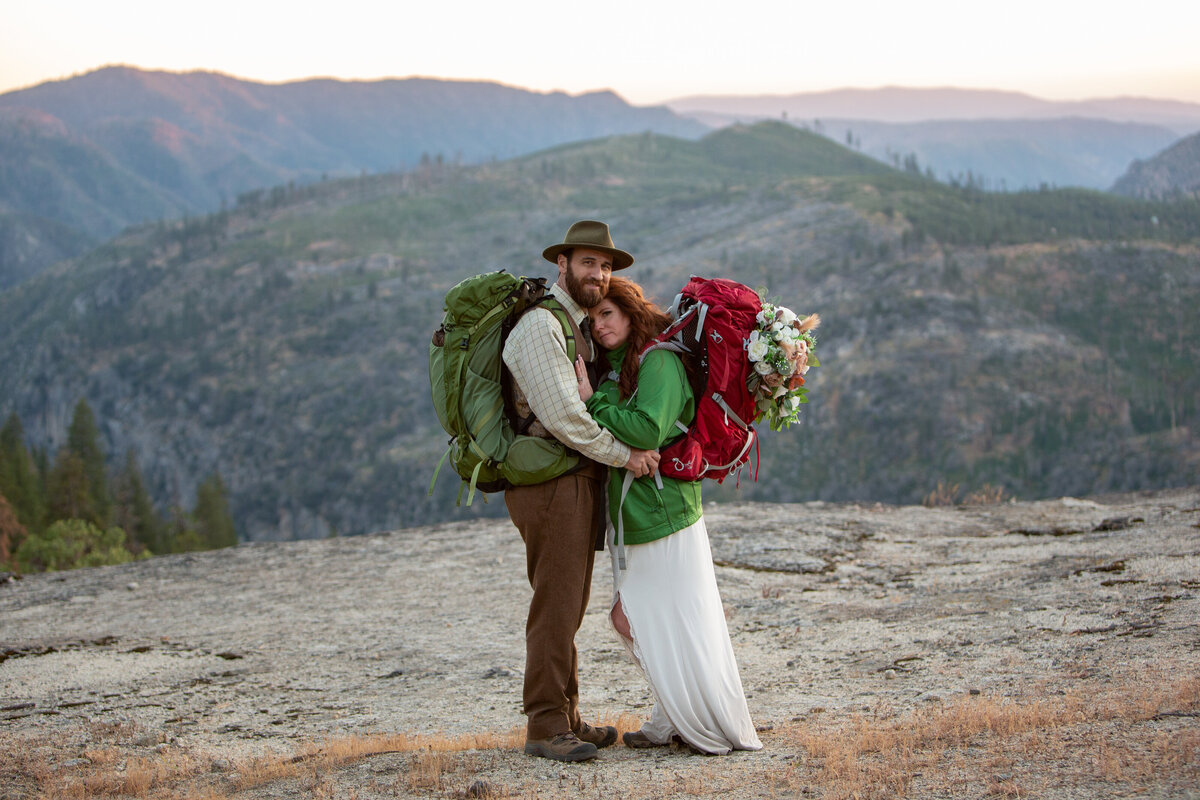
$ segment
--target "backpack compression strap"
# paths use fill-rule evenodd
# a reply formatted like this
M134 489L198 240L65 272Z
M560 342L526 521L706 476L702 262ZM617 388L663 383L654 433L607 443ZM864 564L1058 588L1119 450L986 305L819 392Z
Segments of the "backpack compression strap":
M462 335L455 346L464 351L468 350L472 339L478 331L490 323L495 317L508 313L515 301L511 295L491 309ZM467 446L475 450L481 459L474 469L470 480L467 502L468 507L472 503L478 479L478 475L483 462L487 460L486 454L481 451L473 439L468 439ZM435 468L428 492L428 496L432 497L438 475L446 459L454 448L453 439ZM457 384L461 386L468 361L467 357L458 359ZM488 414L487 422L496 413L502 410L502 406ZM461 503L462 487L460 488L456 506ZM446 380L449 385L451 376L447 376Z

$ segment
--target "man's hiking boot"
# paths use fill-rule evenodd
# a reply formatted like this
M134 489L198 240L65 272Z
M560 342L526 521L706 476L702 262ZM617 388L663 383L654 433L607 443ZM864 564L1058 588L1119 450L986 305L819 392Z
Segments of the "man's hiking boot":
M600 749L605 748L615 743L617 739L617 729L612 726L594 726L582 721L582 728L573 732L583 742L591 743Z
M660 747L665 747L669 743L659 743L652 740L645 734L639 730L625 733L622 738L626 747L637 749Z
M545 739L535 740L527 740L524 748L526 754L560 761L575 762L596 758L598 754L598 749L593 743L581 741L573 732L565 732Z

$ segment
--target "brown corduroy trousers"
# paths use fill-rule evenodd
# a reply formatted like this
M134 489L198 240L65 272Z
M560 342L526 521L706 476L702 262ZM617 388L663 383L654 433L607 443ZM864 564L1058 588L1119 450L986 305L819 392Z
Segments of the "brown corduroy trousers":
M596 532L604 511L603 471L603 467L563 476L538 485L511 488L505 491L505 504L525 543L528 576L533 592L527 619L526 636L527 653L523 697L528 739L544 739L560 733L579 730L577 655L574 638L581 625L588 604L595 551Z

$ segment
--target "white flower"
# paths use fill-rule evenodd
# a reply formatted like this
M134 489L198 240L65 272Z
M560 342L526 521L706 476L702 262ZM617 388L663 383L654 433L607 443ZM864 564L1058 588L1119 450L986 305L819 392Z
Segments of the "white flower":
M763 310L756 315L756 319L759 324L763 326L767 325L770 318L769 312L767 311L765 305Z
M775 370L769 363L760 360L754 363L754 366L757 373L764 376L771 374Z
M790 397L789 396L788 401L793 411L799 408L801 404L799 395L794 395Z
M748 349L748 353L749 359L753 362L762 362L768 353L769 349L767 341L761 338L751 340Z
M789 309L785 307L779 308L778 318L784 325L789 325L797 320L797 315Z
M760 338L760 331L756 329L751 331L749 338L749 343L753 344L756 341Z

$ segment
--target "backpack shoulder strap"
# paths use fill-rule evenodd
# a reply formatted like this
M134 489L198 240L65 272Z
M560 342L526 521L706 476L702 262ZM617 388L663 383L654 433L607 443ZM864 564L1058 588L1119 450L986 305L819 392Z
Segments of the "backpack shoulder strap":
M566 341L568 357L572 364L574 363L577 353L584 356L585 361L591 362L591 350L578 325L559 301L550 294L546 294L527 309L525 314L531 309L540 306L551 312L559 322L562 327Z

